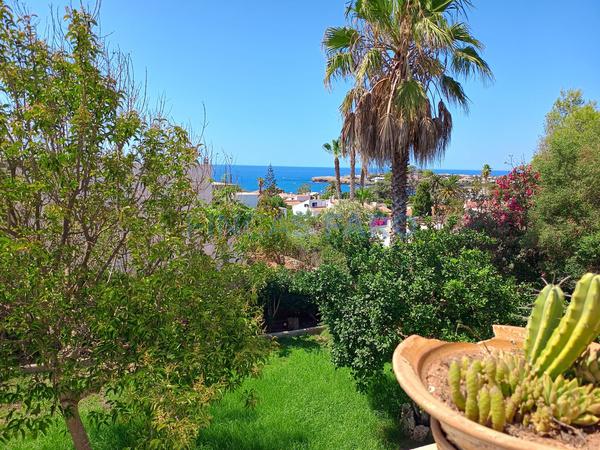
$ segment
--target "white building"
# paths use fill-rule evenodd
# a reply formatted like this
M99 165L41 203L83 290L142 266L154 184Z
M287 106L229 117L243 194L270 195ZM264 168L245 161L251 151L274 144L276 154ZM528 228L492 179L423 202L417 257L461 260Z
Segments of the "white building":
M292 211L294 215L306 214L315 215L322 213L325 209L333 207L333 202L329 199L308 199L292 206Z
M258 191L253 191L249 192L235 192L235 199L246 206L252 208L256 208L258 205L260 195Z

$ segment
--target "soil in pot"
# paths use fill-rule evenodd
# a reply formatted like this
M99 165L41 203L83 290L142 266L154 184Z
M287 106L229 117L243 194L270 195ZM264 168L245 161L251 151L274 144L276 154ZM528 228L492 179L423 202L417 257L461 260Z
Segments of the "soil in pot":
M550 447L573 450L600 450L600 426L597 425L592 427L572 429L566 427L549 436L541 436L535 433L531 428L516 424L507 425L505 432L513 436L548 446ZM452 410L457 410L451 399L447 381L449 366L452 361L456 359L460 360L463 356L467 356L471 358L478 358L486 356L487 352L485 348L477 350L455 354L450 358L433 362L430 366L426 368L426 384L430 393L447 404Z

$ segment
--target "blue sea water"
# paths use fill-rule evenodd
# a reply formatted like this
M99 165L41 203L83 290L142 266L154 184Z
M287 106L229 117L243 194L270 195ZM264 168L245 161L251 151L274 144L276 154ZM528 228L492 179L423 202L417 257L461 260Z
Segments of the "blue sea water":
M326 187L328 183L315 183L311 181L312 177L319 176L334 176L335 172L333 167L307 167L273 166L274 172L278 187L286 192L296 192L301 185L306 183L310 184L313 192L322 192ZM233 183L238 184L244 191L252 191L258 189L258 177L264 178L266 174L268 166L240 165L213 165L213 179L217 181L222 181L226 175L228 181L230 174ZM443 174L476 175L480 174L480 170L431 169L436 173ZM505 170L493 170L491 175L496 176L504 175L509 172ZM342 176L350 174L350 168L341 167L340 170ZM342 191L349 191L349 185L342 185ZM360 167L356 168L357 178L360 174Z

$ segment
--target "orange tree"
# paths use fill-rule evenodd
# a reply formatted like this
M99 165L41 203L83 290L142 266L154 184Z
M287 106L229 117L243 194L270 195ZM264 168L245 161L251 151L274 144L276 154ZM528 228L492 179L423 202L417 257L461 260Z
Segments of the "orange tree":
M91 447L78 411L79 401L92 393L102 393L109 405L108 416L141 422L135 443L158 447L186 446L208 420L206 406L223 390L253 371L264 354L265 340L257 336L261 327L252 300L252 280L244 267L215 263L199 250L207 238L207 227L191 227L192 222L203 223L204 210L190 175L198 172L198 150L184 130L160 117L138 111L125 68L114 55L109 56L94 32L94 19L84 11L68 10L66 34L52 45L39 37L30 16L17 17L0 1L0 258L0 441L29 432L44 432L54 414L62 414L77 450Z

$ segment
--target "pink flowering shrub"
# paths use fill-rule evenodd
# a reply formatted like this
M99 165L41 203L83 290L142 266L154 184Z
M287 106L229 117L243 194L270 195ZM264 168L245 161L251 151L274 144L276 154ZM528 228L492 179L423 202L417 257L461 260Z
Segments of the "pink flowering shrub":
M497 225L516 229L523 232L526 229L527 221L527 211L533 206L533 198L539 188L539 172L534 171L530 165L522 165L515 168L507 175L497 178L495 187L488 202L488 208L491 215Z
M489 249L494 255L494 264L504 272L515 276L522 281L536 280L539 275L537 251L524 242L528 223L527 213L533 206L534 198L539 189L539 173L533 170L530 165L523 165L514 168L509 174L496 179L496 183L487 195L482 194L479 198L471 201L463 219L463 226L467 228L482 232L496 240L495 244Z

